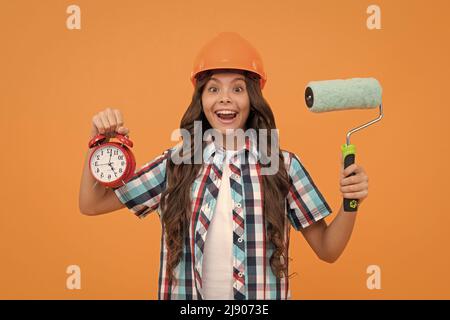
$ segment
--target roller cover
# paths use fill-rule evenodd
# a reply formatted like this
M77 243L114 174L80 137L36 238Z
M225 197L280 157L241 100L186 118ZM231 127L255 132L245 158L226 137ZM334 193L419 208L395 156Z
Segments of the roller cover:
M307 84L305 92L305 101L311 112L326 112L335 110L358 109L365 109L378 107L381 103L382 99L382 89L378 81L374 78L354 78L350 79L344 79L317 81L312 81Z

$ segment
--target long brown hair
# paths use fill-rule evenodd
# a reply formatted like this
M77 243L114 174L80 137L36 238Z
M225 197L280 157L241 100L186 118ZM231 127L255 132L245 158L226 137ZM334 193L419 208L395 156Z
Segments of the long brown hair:
M203 164L186 163L176 164L169 160L167 164L167 187L161 197L162 222L165 230L166 244L168 250L167 267L169 281L175 280L174 270L180 261L183 253L183 246L189 231L190 218L192 214L191 209L191 187ZM287 248L284 237L285 219L285 201L289 187L289 180L284 163L283 154L279 148L279 167L276 174L270 175L262 175L263 213L266 223L268 239L273 244L274 250L270 260L272 272L279 278L287 276L287 261L288 257ZM276 129L274 115L269 105L262 95L261 89L259 85L259 76L251 72L236 70L244 75L250 102L250 112L246 124L246 129L254 128L257 133L259 129L267 129L267 133L272 129ZM182 117L180 128L186 129L191 134L191 155L195 155L194 144L194 121L202 121L202 133L211 127L204 113L201 100L203 90L214 71L203 71L198 76L191 103ZM270 134L268 134L267 150L271 150ZM207 143L202 142L202 151ZM263 167L271 164L261 165Z

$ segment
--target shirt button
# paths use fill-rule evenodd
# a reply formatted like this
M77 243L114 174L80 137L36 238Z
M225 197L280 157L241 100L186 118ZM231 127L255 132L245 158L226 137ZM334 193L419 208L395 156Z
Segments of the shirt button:
M241 236L239 239L238 237L238 241L240 244L243 240L243 238Z
M240 177L236 174L233 174L233 178L236 180L240 179L238 178Z
M241 272L239 272L238 275L241 279L243 277L243 273Z
M236 206L237 208L241 208L241 203L237 203Z

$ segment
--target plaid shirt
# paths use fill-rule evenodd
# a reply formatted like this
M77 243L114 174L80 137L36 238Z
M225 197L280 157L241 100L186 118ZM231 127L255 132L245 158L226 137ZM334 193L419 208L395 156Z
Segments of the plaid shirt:
M289 278L278 279L273 273L270 266L270 260L274 247L270 241L266 241L266 225L263 213L262 177L260 173L260 160L254 136L245 136L245 146L228 163L231 172L230 183L232 199L233 231L233 271L234 280L233 287L234 299L290 299ZM208 229L215 210L221 180L225 154L222 148L216 148L216 143L209 141L203 151L203 166L192 186L191 203L192 215L188 237L184 241L184 247L181 260L175 270L178 285L169 284L166 271L167 252L164 225L162 229L158 294L158 299L195 299L202 300L202 265L204 246ZM289 234L291 224L297 231L329 215L332 211L310 176L295 154L282 150L290 182L289 192L285 200L286 224L285 233L286 245L289 246ZM166 164L177 145L165 151L153 160L143 165L125 185L113 189L120 201L141 219L155 210L161 219L161 211L159 205L162 193L166 187ZM240 160L245 156L245 161Z

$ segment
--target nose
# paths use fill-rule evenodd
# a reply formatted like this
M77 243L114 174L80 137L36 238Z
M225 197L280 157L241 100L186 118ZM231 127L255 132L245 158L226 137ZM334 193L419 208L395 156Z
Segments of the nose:
M223 103L231 103L231 99L227 96L229 95L223 95L220 99L220 101L218 102Z

